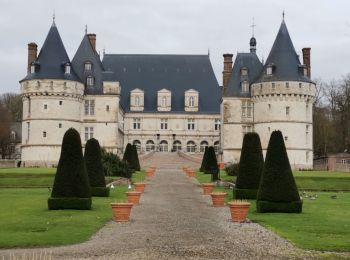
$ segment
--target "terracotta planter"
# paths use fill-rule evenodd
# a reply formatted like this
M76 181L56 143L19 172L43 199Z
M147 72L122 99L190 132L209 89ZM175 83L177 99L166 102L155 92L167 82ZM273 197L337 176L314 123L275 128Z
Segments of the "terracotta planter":
M146 177L153 177L154 175L154 170L150 168L148 169L147 169L146 173Z
M129 191L131 192L126 192L128 203L139 204L140 196L141 196L141 192L133 191Z
M225 163L224 162L220 162L219 164L218 162L218 166L220 170L226 169L225 168Z
M130 218L131 209L133 205L132 203L111 203L112 210L113 214L113 220L117 222L128 222Z
M134 183L135 191L143 193L145 189L145 186L146 184L142 182L138 182L140 183Z
M230 208L232 222L243 222L245 221L251 204L248 202L238 201L240 202L234 201L232 201L228 203L228 204Z
M224 206L225 198L225 197L227 193L223 192L214 192L210 193L210 194L212 198L213 206L216 207L220 207Z
M187 176L190 177L194 177L195 175L195 173L193 169L188 169L187 172Z
M208 195L213 192L214 184L212 183L202 183L203 193L206 195Z

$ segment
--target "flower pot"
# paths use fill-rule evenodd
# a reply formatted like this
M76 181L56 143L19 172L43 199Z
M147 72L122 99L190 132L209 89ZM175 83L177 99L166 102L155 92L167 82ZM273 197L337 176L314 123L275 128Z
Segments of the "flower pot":
M117 222L128 222L130 218L131 209L133 205L132 203L111 203L112 210L113 214L113 220Z
M212 183L202 183L203 193L206 195L208 195L213 192L214 184Z
M139 204L140 196L141 196L141 192L133 191L128 191L130 192L126 192L128 203Z
M214 192L210 193L210 194L212 198L212 202L214 207L220 207L224 206L225 198L225 197L227 193L223 192Z
M154 175L154 170L150 168L149 167L146 171L146 177L153 177Z
M220 170L223 170L225 167L225 163L224 162L220 162L219 164L218 162L218 166Z
M195 175L195 173L193 169L189 168L188 167L186 174L187 172L187 176L190 177L194 177Z
M134 183L135 191L143 193L145 189L145 186L146 184L142 182L138 182L140 183Z
M230 208L232 222L243 222L245 221L251 204L249 202L239 201L232 201L228 203L228 204Z

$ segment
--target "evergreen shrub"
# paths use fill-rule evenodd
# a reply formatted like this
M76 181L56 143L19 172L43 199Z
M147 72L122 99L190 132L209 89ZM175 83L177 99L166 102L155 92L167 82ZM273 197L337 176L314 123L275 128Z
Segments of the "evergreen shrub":
M135 167L132 167L136 170L134 171L140 171L140 169L141 169L139 160L138 155L137 149L136 145L132 145L132 150L133 154L132 156L133 160L132 160L134 165L133 166Z
M252 132L244 135L240 161L239 166L240 164L238 175L236 181L236 185L234 191L234 197L237 199L256 199L257 191L259 187L260 180L263 168L264 162L261 144L260 139L258 133Z
M109 197L109 189L106 185L105 178L103 170L101 154L101 149L99 143L96 139L92 138L87 141L85 148L84 158L86 169L89 179L91 190L92 196Z
M238 175L239 167L239 163L231 163L233 162L226 164L225 169L226 172L228 176L236 176Z
M207 153L208 149L208 146L205 146L205 150L203 155L200 169L200 172L204 172L205 170L205 166L207 159L208 151Z
M212 181L214 181L218 180L212 173L213 171L218 172L219 172L219 169L216 156L215 151L213 146L210 146L208 149L206 161L205 166L205 171L203 171L207 174L212 174Z
M109 176L117 176L127 178L131 178L132 172L126 161L122 161L116 154L109 152L108 152L103 149L102 150L102 163L104 174L104 175Z
M86 171L83 156L80 136L77 130L70 128L66 132L63 138L61 153L55 177L51 196L48 200L48 207L50 210L63 209L85 209L83 210L91 209L91 193L89 181Z
M257 195L257 212L277 212L298 213L302 213L302 204L294 178L289 161L281 130L272 132L268 146L264 167Z

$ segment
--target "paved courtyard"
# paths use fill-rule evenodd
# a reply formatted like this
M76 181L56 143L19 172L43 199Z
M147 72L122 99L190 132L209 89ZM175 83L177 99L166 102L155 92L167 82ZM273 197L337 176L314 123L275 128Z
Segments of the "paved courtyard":
M185 176L180 168L184 165L193 167L197 164L179 157L176 153L156 154L149 158L141 161L143 166L152 165L157 167L156 174L154 178L148 182L145 192L141 198L140 205L133 207L130 223L117 223L110 221L87 242L75 245L50 248L0 250L0 259L14 253L18 258L25 253L28 257L33 254L37 255L45 252L55 259L206 259L310 259L311 255L297 249L280 237L256 224L252 223L237 224L229 221L229 211L227 207L219 208L213 208L209 197L202 194L201 188L196 181Z

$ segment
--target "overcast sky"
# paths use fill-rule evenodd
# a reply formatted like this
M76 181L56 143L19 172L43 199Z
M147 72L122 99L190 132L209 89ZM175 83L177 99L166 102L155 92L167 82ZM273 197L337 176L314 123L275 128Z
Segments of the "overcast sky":
M226 0L113 0L73 0L32 0L28 1L10 0L0 0L0 73L1 77L0 92L19 92L19 80L25 76L27 59L27 43L36 42L40 49L51 25L53 12L55 10L57 26L69 56L71 60L83 37L86 23L88 27L88 32L97 34L97 49L105 53L160 54L206 54L210 49L210 58L219 83L222 84L222 53L249 52L249 40L252 34L251 25L254 16L255 22L255 36L257 40L257 54L266 60L282 20L282 11L285 10L285 20L295 48L300 55L302 47L311 47L312 77L326 80L337 79L350 72L350 1L302 0L283 1L279 0L244 0L240 1Z

